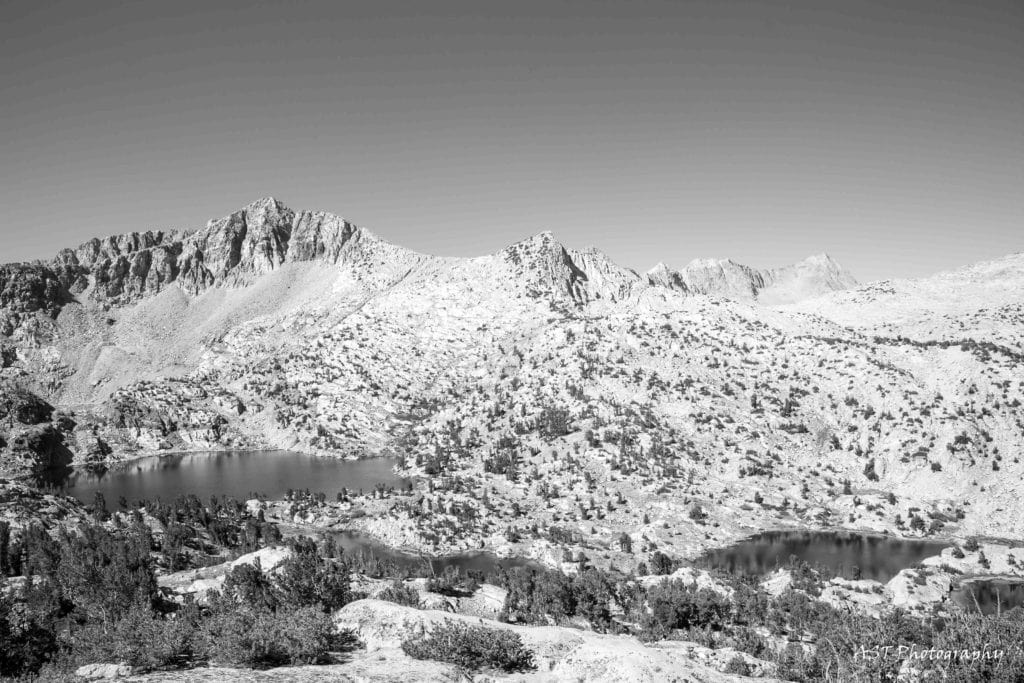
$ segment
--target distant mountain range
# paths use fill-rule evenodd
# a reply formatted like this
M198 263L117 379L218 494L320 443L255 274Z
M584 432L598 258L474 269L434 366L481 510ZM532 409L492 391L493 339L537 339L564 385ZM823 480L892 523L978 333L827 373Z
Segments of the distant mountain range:
M652 284L673 288L680 292L772 304L791 303L835 291L856 287L858 283L854 276L826 254L819 254L793 265L776 269L757 270L728 259L695 259L681 270L673 271L661 262L646 274Z
M312 211L293 211L274 198L263 198L221 219L211 220L204 229L189 231L147 231L93 239L76 248L61 250L53 260L28 264L12 264L0 267L0 302L30 310L54 310L83 292L92 300L123 304L159 292L173 283L193 296L212 286L242 284L290 263L320 262L391 274L432 264L453 262L450 258L427 256L389 243L334 214ZM662 286L683 293L774 303L786 303L857 285L856 279L827 255L814 256L792 266L761 271L727 260L696 260L677 272L660 263L644 276L614 264L605 254L593 249L579 251L566 249L547 231L502 250L496 257L519 265L523 257L531 259L524 276L536 278L582 302L600 298L617 300L645 286Z

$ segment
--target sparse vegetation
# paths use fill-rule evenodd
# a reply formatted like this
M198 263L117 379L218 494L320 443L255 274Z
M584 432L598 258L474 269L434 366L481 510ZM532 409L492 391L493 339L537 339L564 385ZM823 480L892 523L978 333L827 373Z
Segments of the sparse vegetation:
M453 620L448 620L437 626L428 634L412 637L402 642L402 649L407 655L419 659L430 659L452 663L471 671L494 669L506 672L526 671L534 668L534 654L524 647L519 636L508 631L478 626L472 626Z

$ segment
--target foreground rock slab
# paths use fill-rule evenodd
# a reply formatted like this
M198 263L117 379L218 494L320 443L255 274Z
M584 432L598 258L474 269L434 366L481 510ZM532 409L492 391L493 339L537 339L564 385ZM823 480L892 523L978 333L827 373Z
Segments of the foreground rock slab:
M370 656L365 653L356 655L351 661L335 665L284 667L261 671L220 667L212 667L172 672L160 672L123 679L132 683L240 683L244 682L265 683L289 682L304 683L338 682L343 683L361 683L365 682L386 683L408 683L413 681L429 683L461 683L473 680L454 666L440 663L412 660L399 652L396 657Z
M336 613L335 622L339 627L354 629L369 653L399 651L402 641L416 634L426 632L447 619L511 631L519 635L525 646L534 652L537 671L503 677L510 680L539 681L687 681L735 681L748 679L723 673L723 669L738 653L731 649L713 650L689 642L673 641L645 644L630 636L614 636L555 626L520 626L474 617L430 610L420 610L375 600L360 600L347 605ZM771 673L771 665L740 653L753 672L765 675Z
M555 626L519 626L486 619L431 610L420 610L377 600L354 601L337 612L334 619L339 628L353 628L366 648L344 656L344 661L332 665L287 667L261 671L216 667L135 675L122 679L136 683L274 682L279 681L315 682L332 681L379 683L491 681L556 682L560 681L654 683L732 683L751 680L770 681L771 665L744 654L739 655L759 677L755 679L722 672L727 664L737 653L732 649L712 650L689 642L673 641L645 644L630 636L613 636ZM429 630L448 619L516 632L535 654L536 671L511 674L490 671L471 675L452 664L412 659L401 650L401 642L410 637Z

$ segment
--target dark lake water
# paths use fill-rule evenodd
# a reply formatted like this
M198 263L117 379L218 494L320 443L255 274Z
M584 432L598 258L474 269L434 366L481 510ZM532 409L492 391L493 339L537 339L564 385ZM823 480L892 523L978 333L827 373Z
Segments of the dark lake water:
M84 503L92 503L96 491L102 492L108 505L115 505L122 495L130 502L158 498L169 500L183 494L195 494L204 502L214 495L226 495L245 500L253 492L279 499L289 489L309 489L313 492L324 492L332 501L343 486L352 491L370 491L378 482L397 487L409 481L396 475L393 469L398 459L378 458L353 461L314 456L286 451L197 453L144 458L110 468L103 473L77 469L45 473L40 482L61 488Z
M394 473L397 458L377 458L352 461L321 457L286 451L246 452L231 452L179 454L144 458L100 471L73 469L46 473L37 481L59 488L87 504L91 504L97 491L102 492L109 506L115 505L122 495L130 502L158 499L171 500L180 495L196 494L202 502L213 496L227 495L243 500L255 493L264 494L270 498L281 498L289 488L325 493L332 501L341 489L371 491L378 483L398 487L410 481ZM464 571L474 570L488 575L497 573L499 569L519 566L538 567L536 563L517 558L501 559L490 553L470 552L427 561L419 556L394 550L366 536L347 531L330 534L346 554L359 554L420 575L429 575L431 570L440 574L449 565Z
M938 554L949 544L933 541L911 540L848 532L772 531L762 533L729 547L711 551L697 561L698 566L715 568L735 574L764 575L784 566L792 556L816 567L820 565L839 577L853 578L859 569L860 578L886 582L901 570L914 565L926 557Z
M995 614L998 610L1003 612L1016 607L1024 608L1024 581L999 579L988 579L975 581L965 582L951 593L951 599L956 605L969 612L976 612L980 609L981 613L988 615Z

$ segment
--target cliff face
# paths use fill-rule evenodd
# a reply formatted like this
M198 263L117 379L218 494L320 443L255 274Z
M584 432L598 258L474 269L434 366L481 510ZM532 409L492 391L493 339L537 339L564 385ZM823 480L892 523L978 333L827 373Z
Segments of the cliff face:
M54 317L65 304L82 295L97 303L121 306L160 292L173 283L192 296L216 285L243 286L289 262L320 261L331 264L381 266L397 253L411 254L330 213L304 211L297 213L272 198L263 198L223 218L210 221L205 228L195 231L147 231L93 239L73 249L63 249L49 263L0 265L0 309L19 318L10 322L6 335L25 315L38 311Z
M195 294L221 281L236 281L245 274L263 274L284 263L295 214L274 199L262 199L226 217L209 223L205 229L196 232L150 231L91 240L75 249L65 249L53 260L53 267L64 276L60 279L70 294L77 295L87 291L90 299L115 304L129 303L149 293L156 293L175 281L185 290Z
M67 465L72 461L72 453L65 442L72 424L60 415L55 415L53 406L25 388L8 381L0 381L0 474L22 474L41 471Z
M55 315L66 302L70 300L70 294L58 274L52 268L42 264L9 264L0 266L0 336L10 336L18 325L26 318L38 312L48 315Z
M288 251L288 261L306 261L323 260L329 263L338 263L343 257L343 251L359 229L344 219L329 213L321 212L301 211L295 218Z

